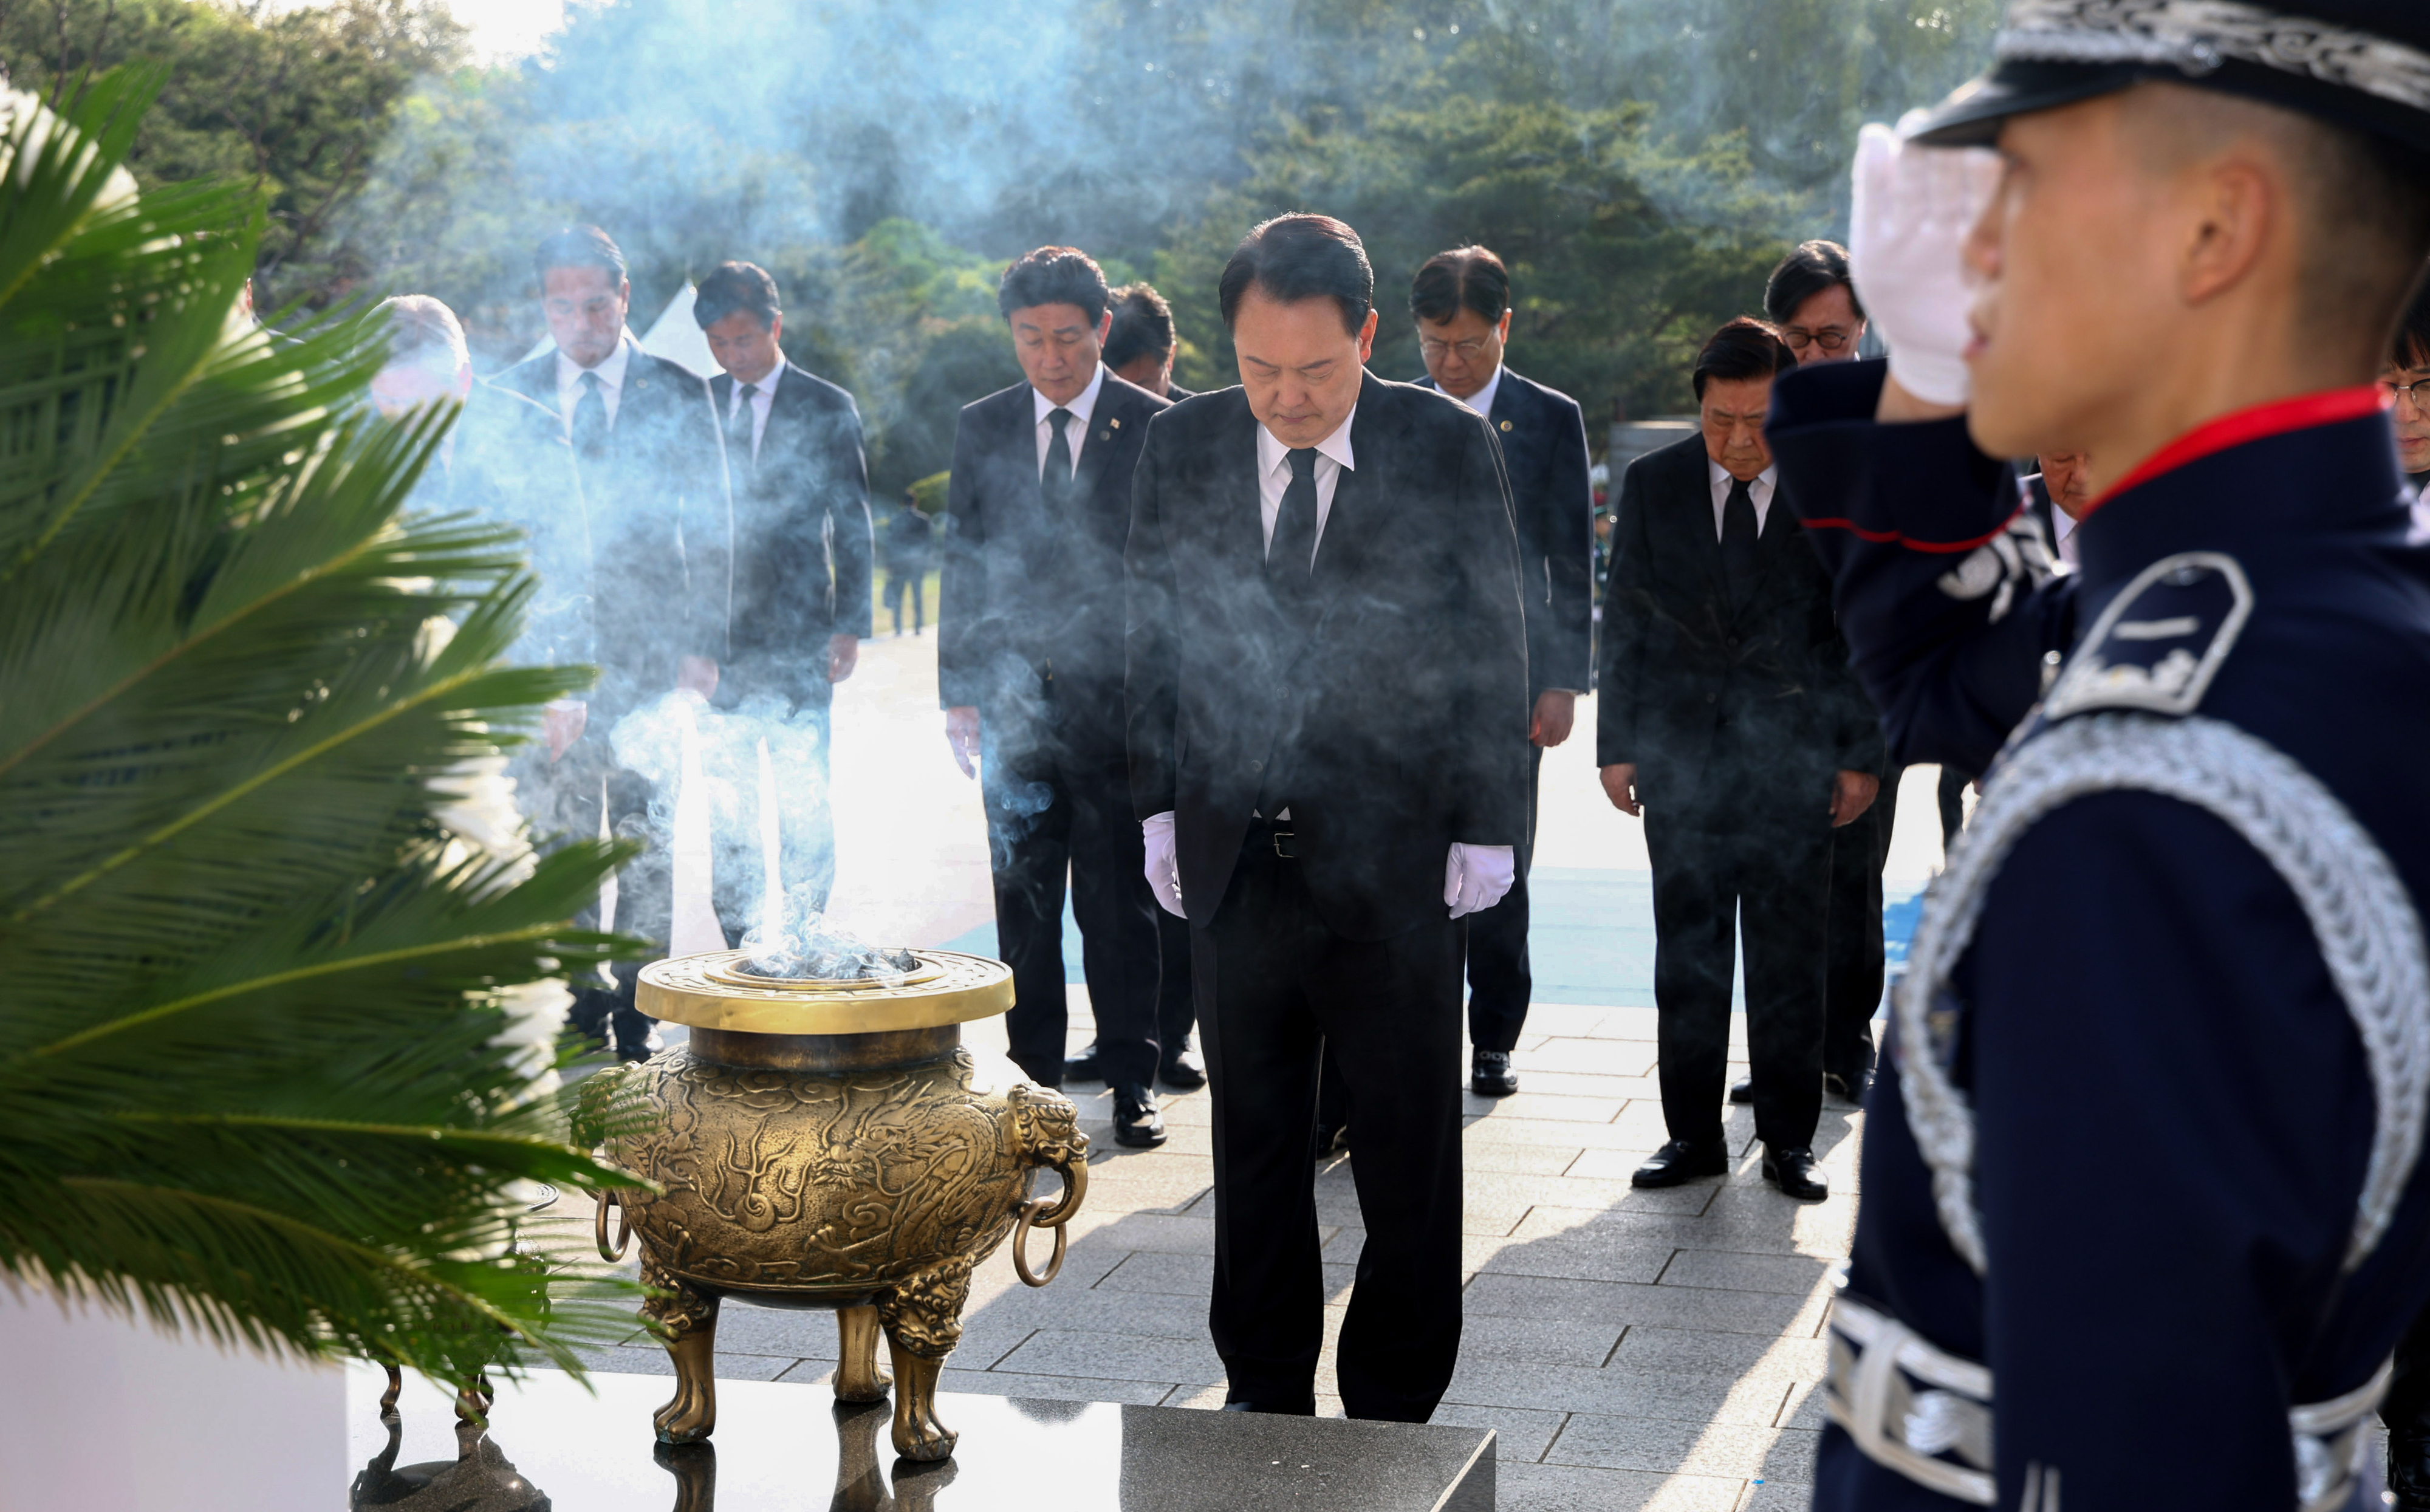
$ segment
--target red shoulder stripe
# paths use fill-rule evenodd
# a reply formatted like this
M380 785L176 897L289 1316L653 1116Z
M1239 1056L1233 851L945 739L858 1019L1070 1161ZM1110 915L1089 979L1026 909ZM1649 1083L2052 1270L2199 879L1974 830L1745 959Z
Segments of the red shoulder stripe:
M1914 551L1936 554L1954 554L1972 551L1986 544L2006 531L2023 510L2021 506L1995 529L1978 537L1957 541L1936 541L1918 540L1898 531L1875 531L1862 528L1850 520L1828 518L1807 519L1804 523L1807 528L1832 528L1847 530L1860 539L1873 543L1896 543Z

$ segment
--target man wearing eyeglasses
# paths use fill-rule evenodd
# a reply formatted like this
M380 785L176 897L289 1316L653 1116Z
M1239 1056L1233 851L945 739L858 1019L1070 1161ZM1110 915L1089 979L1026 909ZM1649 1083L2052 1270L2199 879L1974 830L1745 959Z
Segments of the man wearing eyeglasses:
M1862 815L1834 832L1827 933L1826 1021L1822 1060L1825 1090L1851 1102L1862 1103L1871 1078L1874 1050L1870 1026L1886 985L1882 877L1894 823L1900 768L1879 772L1881 783L1876 800ZM1802 366L1855 358L1866 328L1866 316L1853 288L1845 247L1818 239L1802 243L1776 266L1766 284L1765 310ZM1752 1102L1753 1081L1741 1080L1730 1089L1733 1103Z
M2424 511L2425 499L2430 499L2430 288L2426 288L2413 302L2396 334L2380 382L2391 401L2390 414L2401 461L2415 506L2417 524L2430 521L2430 511Z
M1528 835L1519 853L1518 878L1501 902L1472 918L1468 937L1469 1024L1472 1046L1471 1090L1481 1096L1510 1095L1519 1086L1509 1058L1521 1035L1533 986L1526 947L1529 920L1525 875L1531 857L1537 779L1543 749L1561 744L1572 732L1576 696L1588 686L1590 657L1590 585L1593 506L1588 448L1580 407L1573 398L1511 372L1502 363L1512 314L1508 270L1496 254L1479 245L1440 252L1420 266L1408 298L1428 375L1420 386L1437 388L1487 419L1504 457L1518 534L1530 681Z

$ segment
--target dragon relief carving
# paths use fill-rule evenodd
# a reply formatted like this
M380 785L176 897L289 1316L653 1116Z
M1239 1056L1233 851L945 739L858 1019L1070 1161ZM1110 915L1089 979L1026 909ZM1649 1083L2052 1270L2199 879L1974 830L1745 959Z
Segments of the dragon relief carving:
M624 1156L627 1165L660 1184L664 1195L631 1194L637 1225L674 1271L729 1285L826 1288L887 1281L957 1252L990 1253L1010 1231L1038 1148L1061 1153L1076 1134L1076 1112L1066 1099L1014 1087L1009 1106L974 1088L977 1067L967 1050L930 1065L822 1075L727 1067L677 1054L652 1067L659 1120ZM1064 1111L1030 1102L1023 1093L1052 1097Z

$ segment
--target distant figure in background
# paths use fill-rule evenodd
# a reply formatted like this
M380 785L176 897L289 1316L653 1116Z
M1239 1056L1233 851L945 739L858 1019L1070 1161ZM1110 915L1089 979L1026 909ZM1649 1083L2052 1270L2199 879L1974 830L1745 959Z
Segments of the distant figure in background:
M886 575L884 595L895 637L902 635L905 602L908 599L915 635L924 633L924 580L934 555L934 522L917 507L915 492L907 488L886 525L881 545L881 557Z
M2038 459L2040 471L2021 480L2027 508L2040 523L2058 561L2072 569L2079 563L2078 545L2074 533L2076 524L2091 502L2093 491L2086 453L2047 454Z
M652 823L653 781L612 759L612 730L623 717L678 690L711 698L726 656L733 569L733 524L724 449L707 382L680 365L641 352L624 330L631 293L624 260L613 239L595 225L575 225L552 233L535 250L534 268L555 349L508 369L493 381L562 415L589 510L597 603L596 658L603 672L585 716L601 739L596 776L605 778L607 822L614 834L646 847L620 874L615 928L664 945L672 921L672 865L667 839ZM658 1047L654 1023L633 1005L641 962L619 962L613 969L615 989L579 993L572 1017L575 1029L595 1039L610 1035L619 1059L643 1060ZM591 806L585 832L596 833L598 808Z
M511 657L523 665L588 664L594 656L591 545L581 489L560 419L555 412L506 388L475 381L461 324L446 304L429 295L405 295L384 300L374 310L388 337L387 362L370 383L371 399L381 413L394 420L446 399L460 402L460 413L414 490L416 504L474 513L523 531L538 588ZM571 699L543 708L542 741L552 763L586 736L580 699ZM546 831L555 814L533 811L528 815ZM602 728L588 734L593 744L606 739Z
M2024 507L2041 526L2043 536L2065 572L2078 565L2075 525L2093 496L2085 453L2050 454L2038 459L2039 471L2020 480ZM1937 785L1938 809L1944 853L1964 826L1964 793L1980 776L1943 762Z
M1833 832L1858 818L1874 799L1883 756L1879 723L1853 674L1832 609L1830 586L1795 514L1781 498L1763 428L1774 375L1796 358L1769 325L1739 318L1707 341L1693 369L1702 433L1634 459L1622 480L1601 656L1598 757L1604 789L1616 808L1641 818L1653 873L1659 1078L1669 1141L1632 1176L1636 1186L1658 1188L1728 1171L1723 1115L1737 940L1744 938L1746 1020L1756 1135L1765 1146L1762 1174L1787 1195L1816 1202L1829 1195L1810 1148L1821 1110L1825 946Z
M982 775L1001 954L1014 972L1015 1005L1006 1019L1012 1058L1034 1082L1055 1088L1064 1081L1068 1015L1061 927L1067 870L1097 1035L1097 1063L1113 1094L1115 1139L1127 1146L1155 1146L1167 1138L1151 1086L1157 1070L1158 936L1138 825L1131 813L1124 741L1123 552L1130 530L1132 476L1150 422L1167 403L1110 374L1101 360L1109 293L1098 265L1072 247L1037 248L1006 268L998 297L1025 381L965 407L958 418L951 474L940 621L939 673L948 740L964 773Z
M1174 402L1193 396L1170 381L1178 340L1169 304L1152 286L1140 281L1113 290L1104 361L1117 376ZM1190 1090L1206 1085L1204 1062L1193 1041L1195 1012L1190 972L1190 937L1187 922L1160 909L1157 911L1161 962L1157 1014L1161 1080L1179 1090ZM1094 1044L1068 1063L1067 1076L1083 1081L1102 1079Z
M1822 1070L1824 1089L1853 1104L1864 1101L1875 1055L1870 1023L1881 1003L1887 976L1882 877L1893 834L1901 770L1887 767L1875 773L1880 784L1873 804L1833 834ZM1866 317L1853 289L1845 247L1819 239L1802 243L1776 266L1767 282L1764 309L1802 365L1854 359L1866 328ZM1751 1080L1733 1086L1730 1101L1744 1105L1752 1100Z
M735 504L735 571L728 665L719 683L716 703L750 715L767 747L778 809L778 848L787 919L763 920L766 887L757 739L726 754L740 809L727 818L745 843L719 848L714 882L718 916L732 946L756 923L766 929L797 925L803 914L824 911L835 872L834 830L829 798L832 687L853 674L859 640L872 633L873 538L860 417L849 393L787 360L780 347L783 322L779 290L764 268L729 260L698 281L693 313L722 371L708 385L723 432Z
M1110 291L1111 321L1103 357L1108 369L1129 383L1175 402L1192 395L1171 382L1177 341L1169 303L1151 286L1140 281Z
M1582 411L1574 399L1512 372L1503 361L1512 313L1508 271L1497 255L1480 245L1439 253L1418 268L1407 297L1427 372L1420 386L1436 388L1486 418L1502 451L1514 511L1529 654L1528 824L1512 888L1501 902L1473 917L1468 930L1469 1029L1472 1047L1471 1089L1481 1096L1503 1096L1519 1089L1510 1058L1523 1028L1533 986L1527 946L1529 921L1527 886L1542 751L1564 742L1573 731L1576 700L1590 683L1590 569L1593 503Z
M2430 392L2415 386L2430 383L2430 284L2426 284L2407 310L2398 329L2380 383L2390 403L2389 412L2400 454L2400 463L2416 504L2417 523L2422 519L2422 501L2430 495ZM2422 1498L2430 1503L2430 1463L2423 1464Z
M373 313L387 337L387 360L369 385L373 405L389 419L405 420L436 404L458 401L462 408L414 489L415 507L476 515L524 531L536 590L508 660L526 666L585 664L591 660L592 617L590 542L581 493L560 421L555 413L511 391L475 381L461 324L445 304L428 295L405 295L384 301ZM526 856L526 843L543 847L571 828L561 809L573 771L591 771L591 834L596 831L596 764L567 760L569 749L583 738L578 697L545 705L537 739L502 758L473 759L450 778L460 797L440 818L460 841L500 857ZM499 1042L516 1046L536 1070L549 1066L570 995L558 982L541 982L508 989L502 1001L508 1023ZM602 731L587 738L594 747L606 739Z

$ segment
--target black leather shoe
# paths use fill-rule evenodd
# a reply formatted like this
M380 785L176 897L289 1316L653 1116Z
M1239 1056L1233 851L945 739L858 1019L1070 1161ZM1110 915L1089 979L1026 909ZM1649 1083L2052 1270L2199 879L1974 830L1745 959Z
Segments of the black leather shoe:
M1500 1097L1514 1094L1518 1089L1518 1079L1510 1065L1510 1055L1506 1052L1477 1049L1473 1052L1470 1088L1476 1096Z
M1312 1397L1304 1404L1285 1406L1243 1401L1227 1401L1221 1406L1220 1411L1310 1417L1315 1416L1315 1404Z
M1114 1088L1114 1136L1117 1143L1127 1147L1151 1148L1164 1143L1169 1136L1160 1118L1153 1092L1143 1085Z
M1786 1195L1798 1200L1818 1202L1827 1199L1829 1192L1827 1181L1819 1171L1812 1151L1805 1147L1778 1149L1767 1144L1761 1169L1762 1176Z
M1751 1105L1754 1101L1754 1089L1751 1077L1735 1082L1729 1088L1726 1099L1731 1105Z
M1823 1078L1823 1088L1826 1095L1861 1106L1871 1086L1872 1072L1860 1070L1848 1074L1826 1072Z
M1320 1123L1315 1126L1313 1137L1314 1156L1321 1161L1339 1152L1346 1152L1349 1148L1349 1130L1347 1125L1331 1125Z
M1096 1043L1091 1042L1089 1046L1064 1062L1063 1075L1065 1080L1076 1082L1094 1082L1103 1080Z
M647 1061L663 1048L663 1040L654 1028L640 1042L629 1041L616 1045L614 1053L616 1060L627 1064L640 1064Z
M1166 1085L1179 1090L1192 1090L1205 1087L1207 1079L1204 1060L1195 1047L1191 1037L1184 1035L1175 1047L1164 1055L1159 1066L1159 1077Z
M1631 1185L1644 1189L1674 1187L1698 1178L1726 1175L1730 1163L1725 1144L1703 1144L1674 1138L1666 1143L1632 1174Z

